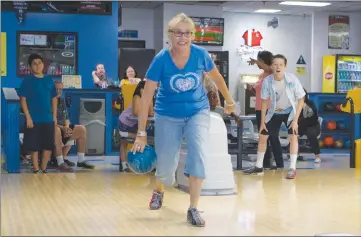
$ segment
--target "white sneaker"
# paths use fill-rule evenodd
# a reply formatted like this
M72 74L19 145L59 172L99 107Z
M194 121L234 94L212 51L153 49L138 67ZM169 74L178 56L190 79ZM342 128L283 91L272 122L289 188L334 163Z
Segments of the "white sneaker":
M321 163L321 159L319 158L315 158L315 163Z

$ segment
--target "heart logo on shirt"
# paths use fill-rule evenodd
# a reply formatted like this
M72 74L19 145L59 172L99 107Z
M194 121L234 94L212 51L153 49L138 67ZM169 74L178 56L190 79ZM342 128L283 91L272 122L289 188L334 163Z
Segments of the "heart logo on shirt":
M170 80L170 86L172 90L178 93L185 92L196 88L199 86L200 80L199 76L195 73L190 72L183 75L181 74L177 74L172 76Z

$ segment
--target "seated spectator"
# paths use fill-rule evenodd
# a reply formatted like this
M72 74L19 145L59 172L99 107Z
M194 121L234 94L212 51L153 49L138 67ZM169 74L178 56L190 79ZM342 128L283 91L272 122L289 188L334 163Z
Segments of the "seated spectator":
M308 98L308 94L306 90L304 88L305 94L306 92L303 108L299 118L299 126L298 131L300 136L306 135L308 140L311 147L312 152L315 154L315 160L316 164L321 162L320 155L320 149L319 145L318 136L319 136L321 131L320 124L318 118L318 112L316 106L314 102Z
M222 116L227 116L229 115L224 113L224 109L220 104L219 93L215 83L206 72L203 75L203 85L206 91L208 98L210 106L210 111L216 112ZM234 113L230 113L229 116L234 118L237 125L240 126L241 121L238 115Z
M142 80L139 78L137 78L137 74L135 70L132 66L128 66L124 74L124 78L121 81L119 86L120 88L124 85L133 84L137 84Z
M121 139L120 140L120 156L121 164L120 170L128 172L130 171L127 165L127 147L128 143L127 138L135 138L138 128L138 120L133 118L138 116L138 113L140 105L141 96L142 96L145 84L145 81L141 81L137 86L134 92L133 97L132 103L127 110L123 111L119 117L119 131ZM154 112L153 103L150 103L149 112L149 116L154 116Z
M96 66L96 70L92 72L93 81L96 86L103 89L108 87L108 82L106 74L104 65L102 64L97 64Z
M62 82L56 81L57 96L58 100L57 115L58 125L55 134L56 160L57 159L59 169L63 171L72 171L72 167L76 164L72 162L66 158L69 151L72 145L67 145L68 140L75 140L76 142L78 152L77 153L78 160L77 161L77 167L87 168L88 169L94 169L94 165L88 163L85 159L86 133L86 128L82 125L74 125L70 124L68 113L65 100L61 97L63 88Z

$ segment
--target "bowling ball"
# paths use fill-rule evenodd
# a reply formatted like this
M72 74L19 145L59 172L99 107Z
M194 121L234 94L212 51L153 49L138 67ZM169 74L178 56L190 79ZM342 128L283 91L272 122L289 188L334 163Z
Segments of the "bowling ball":
M332 137L328 136L329 137L325 137L324 140L324 145L328 147L332 146L334 141Z
M324 147L324 141L320 140L319 141L319 147L322 148Z
M148 145L147 145L142 153L137 151L134 155L130 150L128 153L128 166L134 173L139 174L146 174L152 171L155 167L157 158L156 153L154 148Z
M341 112L341 105L340 104L336 104L335 106L335 110L338 112Z
M336 122L331 120L329 121L327 121L326 124L326 128L330 130L335 130L337 126L336 127Z
M345 142L345 146L346 148L350 148L350 140L346 140Z
M338 121L340 122L337 122L337 129L342 130L343 130L347 128L346 123L342 121Z
M325 102L324 105L324 111L327 112L334 112L335 110L335 105L331 102Z
M344 143L343 140L339 139L337 140L335 140L334 145L335 148L343 148L344 147Z

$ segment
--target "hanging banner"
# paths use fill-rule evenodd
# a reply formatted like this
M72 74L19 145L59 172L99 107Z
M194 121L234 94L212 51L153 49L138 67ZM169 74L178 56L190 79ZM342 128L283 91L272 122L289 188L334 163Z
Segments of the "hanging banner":
M19 1L13 1L13 6L16 11L16 16L20 25L21 24L24 22L25 18L25 14L28 8L28 5L26 1L22 0L17 0Z
M328 36L328 48L331 49L349 49L349 41L350 21L349 16L330 15L329 17Z
M7 66L6 49L7 51L6 44L6 33L2 32L1 33L1 46L0 50L1 54L1 76L6 76L7 74Z

